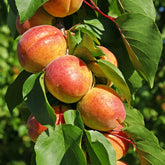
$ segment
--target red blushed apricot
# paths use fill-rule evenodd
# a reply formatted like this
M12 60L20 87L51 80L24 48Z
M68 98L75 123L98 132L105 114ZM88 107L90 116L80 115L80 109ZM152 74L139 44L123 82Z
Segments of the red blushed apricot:
M122 101L121 100L117 93L111 88L104 85L98 85L94 87L80 100L77 105L77 108L80 112L82 118L86 126L90 127L90 128L102 131L106 131L111 130L115 128L121 123L125 120L126 114L125 108Z
M42 69L46 67L48 63L49 63L57 57L65 55L66 53L67 46L65 37L61 31L55 27L50 25L39 25L41 26L37 26L33 27L24 33L21 37L18 43L17 49L17 53L18 59L21 65L25 70L29 72L34 73L42 71Z
M22 23L20 23L20 18L18 15L16 21L16 25L17 31L20 33L18 34L22 34L29 29L35 26L42 25L52 25L52 21L54 17L50 15L46 12L45 12L43 8L39 8L33 16L29 19Z
M43 4L44 9L50 14L56 17L64 17L72 14L79 10L80 6L81 7L83 0L51 0L47 1L47 2Z
M47 127L44 126L39 123L32 114L31 114L28 119L27 124L28 130L28 134L32 141L35 142L36 142L36 141L40 134L46 130L47 130ZM65 123L65 122L64 118L63 113L68 110L68 106L61 104L63 105L57 105L53 107L54 110L56 114L56 121L55 125L61 124Z
M91 72L83 61L77 57L72 55L66 55L57 58L50 63L45 69L45 84L49 92L55 97L61 101L65 103L72 103L76 102L82 98L89 90L91 87L93 79L92 74Z
M121 125L120 125L111 132L107 133L103 133L104 136L109 140L113 147L116 152L116 156L117 160L121 159L127 152L129 148L129 146L130 146L128 141L126 139L128 138L124 132L122 132L122 130L123 126ZM115 136L116 135L118 136Z

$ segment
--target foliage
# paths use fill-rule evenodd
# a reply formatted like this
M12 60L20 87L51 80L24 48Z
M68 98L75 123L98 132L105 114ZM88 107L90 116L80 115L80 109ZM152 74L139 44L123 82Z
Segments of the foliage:
M87 51L89 55L85 60L88 61L88 58L98 58L99 50L91 49L88 48L89 40L83 41L87 38L80 38L84 31L93 39L90 46L95 42L106 46L116 54L119 61L119 70L109 64L102 61L98 60L99 67L106 73L107 69L114 72L115 79L107 73L107 77L113 82L120 93L126 98L128 103L135 97L135 101L131 101L132 106L141 111L132 110L131 113L128 108L125 131L137 147L139 158L145 151L150 153L146 155L146 159L151 159L152 165L157 163L157 158L161 158L159 164L163 164L164 156L161 149L165 147L165 143L163 135L165 120L164 116L165 110L165 102L164 98L165 92L165 84L163 80L165 75L164 58L164 50L157 71L157 66L161 52L161 40L159 32L154 20L155 20L163 37L165 29L164 23L162 26L162 13L158 10L163 6L163 2L155 1L158 16L155 19L154 6L151 6L151 10L147 11L142 10L145 6L132 4L128 1L121 0L122 10L118 11L117 1L113 1L113 4L110 0L105 3L114 5L113 10L109 12L109 15L115 14L117 26L121 29L116 28L115 24L100 16L95 21L96 13L84 5L88 9L86 15L82 15L83 8L77 13L64 19L65 28L69 28L80 22L83 23L74 28L82 33L76 33L76 37L70 36L68 44L74 46L69 49L77 56L83 59L85 58L80 53L82 49ZM15 19L11 20L9 25L12 35L16 40L12 39L9 29L6 25L7 20L3 16L0 29L0 72L0 85L1 89L0 98L0 133L1 151L6 151L0 154L0 164L29 164L31 158L33 145L27 135L27 128L23 123L22 118L26 121L29 111L33 112L40 122L46 125L51 125L55 122L55 117L47 99L43 85L42 74L30 75L21 70L16 57L16 46L19 38L15 28L13 27ZM115 161L111 158L104 159L100 153L106 153L114 154L112 147L97 131L86 130L81 122L79 115L72 111L65 113L65 118L68 124L61 127L50 128L40 136L35 146L36 160L38 164L43 164L62 161L62 165L72 155L75 164L84 164L85 159L81 147L81 141L84 134L87 143L84 146L91 158L95 158L93 161L99 164L105 164L105 160L113 164ZM21 17L21 20L24 21L32 16L36 10L44 1L37 1L33 8L29 7L33 0L29 1L28 8L23 8L24 4L17 0L15 4L9 0L10 7L9 16L16 18L17 13L16 6ZM35 97L36 90L41 94L34 102L42 102L41 107L46 107L46 114L39 115L35 109L36 104L30 104L27 97ZM134 151L130 150L124 160L131 164L133 162L139 165L139 161ZM15 84L20 87L15 94L14 89L8 87L14 80L18 80L21 73L24 78L22 83L19 82ZM13 103L10 109L13 114L11 117L3 97L8 89L8 95L6 95L6 100L11 100L13 96ZM0 13L4 13L7 19L7 2L4 0L0 2L4 8L0 6ZM48 145L52 148L45 153L52 158L46 160L42 151L47 149ZM52 153L60 149L58 161ZM106 11L107 6L101 5L98 0L98 4L103 11ZM147 3L151 5L151 1L141 1L136 4L145 3L148 9ZM19 105L23 99L27 105ZM137 121L132 119L136 113ZM149 158L153 153L156 158ZM146 128L144 126L144 122L141 113L143 114ZM152 86L155 84L152 90L148 85ZM155 152L153 146L156 146L157 150ZM132 7L136 5L136 10L131 10L135 8ZM61 147L59 141L63 142ZM124 89L120 84L125 85ZM11 101L7 104L11 106ZM157 139L153 134L153 133L159 138ZM70 134L69 139L66 135ZM140 33L143 28L143 34ZM146 81L144 83L141 77ZM70 116L75 117L73 120ZM91 13L89 17L88 11ZM146 139L141 141L138 139ZM79 20L76 16L79 15ZM17 100L18 96L21 99ZM160 140L160 147L158 140ZM148 144L149 148L145 145Z

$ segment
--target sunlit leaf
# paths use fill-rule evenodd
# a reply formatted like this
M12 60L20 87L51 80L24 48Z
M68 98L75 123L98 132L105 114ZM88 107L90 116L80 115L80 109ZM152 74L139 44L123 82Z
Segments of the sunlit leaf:
M76 125L77 126L82 129L84 129L84 125L80 115L79 111L75 110L68 110L64 112L65 123L68 124Z
M27 0L29 1L25 0L15 0L19 15L20 15L20 21L23 22L25 21L34 15L37 9L41 6L47 1L49 0Z
M120 7L121 11L125 13L125 12L134 13L139 13L149 17L154 20L155 20L156 16L156 13L154 5L152 0L132 0L134 1L130 0L117 0L118 4Z
M148 165L157 164L164 165L165 160L165 156L164 151L159 145L159 142L155 135L143 126L137 125L133 125L135 126L125 127L124 126L123 130L133 141L136 147L136 150L141 163L142 164Z
M54 164L58 165L67 164L76 164L85 165L86 163L85 156L80 146L82 137L82 130L77 127L76 126L63 124L64 125L59 125L54 128L56 129L49 127L47 131L43 132L39 137L35 145L36 159L37 164L43 165L48 164Z
M129 104L131 99L131 94L128 86L122 74L119 69L109 62L101 59L99 60L98 61L98 65L99 65L101 69L104 73L107 78L108 79L112 82L114 83L114 84L123 95L126 99Z
M116 154L111 144L102 134L96 131L90 130L91 131L86 131L87 141L86 143L87 151L89 155L90 159L92 163L92 164L99 165L116 165Z

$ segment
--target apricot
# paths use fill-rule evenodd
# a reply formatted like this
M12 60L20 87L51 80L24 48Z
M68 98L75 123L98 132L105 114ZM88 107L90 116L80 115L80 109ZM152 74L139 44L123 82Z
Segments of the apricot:
M128 164L122 161L117 161L117 165L128 165Z
M100 81L98 82L104 82L104 81L111 86L112 84L113 83L108 80L105 81L104 78L106 79L106 77L104 73L100 68L96 62L95 61L91 61L88 65L88 66L94 74L98 79L96 79ZM111 63L115 66L118 67L118 62L116 57L110 50L103 46L98 46L105 54L107 56L100 56L100 58Z
M117 160L121 159L127 152L129 148L129 143L126 139L128 138L124 132L122 132L122 130L123 126L121 124L111 132L107 133L103 133L103 134L109 141L112 145L114 149L116 152L116 156ZM118 136L115 136L116 135Z
M16 26L17 30L21 35L26 31L31 28L35 26L42 25L52 25L52 21L54 17L50 15L47 12L46 13L44 9L40 7L33 16L29 19L22 23L20 23L20 18L18 15L16 21Z
M83 0L48 0L47 2L43 4L44 9L50 14L56 17L65 17L74 13L77 11L78 11L82 4Z
M97 85L91 89L77 104L77 108L80 112L82 118L84 122L84 124L90 128L102 131L106 131L111 130L115 128L121 123L125 120L126 114L125 108L124 105L119 96L113 89L105 85Z
M57 58L52 61L45 69L45 84L49 92L55 97L61 101L65 103L74 103L81 99L89 90L91 87L93 79L91 71L89 70L87 66L82 60L75 56L71 55L66 55Z
M46 130L47 130L47 127L44 126L39 123L32 114L31 114L28 119L27 124L28 130L28 134L30 138L33 142L36 142L38 137L39 137L40 134ZM63 114L67 109L68 111L68 107L65 105L57 105L53 107L54 110L56 114L56 121L55 125L61 124L65 123L65 122Z
M65 37L61 31L55 27L50 25L40 25L31 28L22 35L18 43L17 49L17 53L18 59L21 65L25 70L29 72L34 73L42 71L42 69L46 67L48 63L49 63L56 58L60 56L66 55L67 45Z

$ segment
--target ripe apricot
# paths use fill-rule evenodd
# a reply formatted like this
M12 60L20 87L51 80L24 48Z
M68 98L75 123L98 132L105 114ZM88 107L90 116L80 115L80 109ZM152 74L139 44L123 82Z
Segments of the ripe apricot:
M56 17L64 17L72 14L79 10L80 6L81 7L83 0L51 0L47 1L47 2L43 4L44 9L50 14Z
M90 128L102 131L106 131L111 130L115 128L121 123L125 120L126 114L125 108L120 98L116 92L111 88L107 86L103 85L98 85L94 87L80 100L77 105L77 108L80 112L82 118L86 126L90 127Z
M40 25L31 28L22 35L18 43L17 49L17 53L18 59L21 65L25 70L29 72L34 73L42 71L42 69L46 67L48 63L49 63L56 58L60 56L62 56L66 54L67 45L65 36L63 34L60 30L53 26L49 25Z
M45 69L45 83L48 90L51 94L61 101L65 103L72 103L76 102L82 98L89 90L91 87L93 78L91 72L83 61L77 57L72 55L66 55L57 58L50 63Z
M21 35L26 31L31 28L35 26L42 25L52 25L52 21L54 17L50 15L46 12L40 7L33 16L29 19L22 23L20 23L20 18L18 15L16 21L16 26L17 30Z

